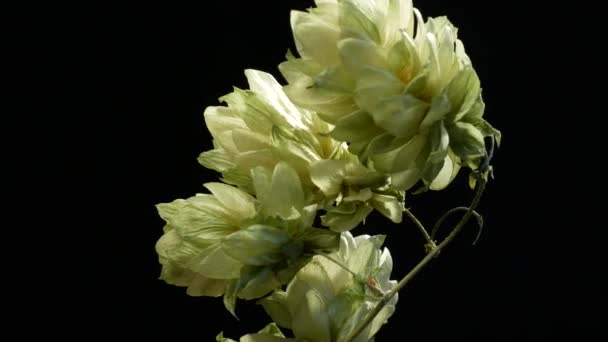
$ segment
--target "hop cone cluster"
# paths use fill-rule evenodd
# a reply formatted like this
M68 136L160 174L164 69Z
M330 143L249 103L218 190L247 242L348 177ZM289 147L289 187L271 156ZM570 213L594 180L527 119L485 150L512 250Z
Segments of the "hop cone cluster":
M306 12L292 11L291 24L299 58L290 53L279 68L288 84L283 86L267 73L255 70L245 70L250 89L237 89L219 99L226 105L209 107L204 112L205 123L213 139L214 148L199 155L200 164L221 174L222 183L205 183L208 193L157 205L160 216L167 222L156 248L162 268L161 279L170 284L186 287L188 295L222 297L226 307L234 316L237 299L257 299L274 322L259 332L241 337L241 341L255 342L289 340L322 342L343 341L397 282L389 279L393 263L389 250L381 247L385 236L353 235L348 231L362 224L374 209L395 223L401 222L406 192L419 183L421 190L439 190L448 186L463 166L476 171L486 154L485 137L500 140L500 133L483 119L484 107L478 78L453 25L445 17L424 19L409 0L316 0L316 7ZM396 295L355 340L370 341L395 310ZM294 338L286 338L278 326L292 330ZM217 341L233 341L219 334Z

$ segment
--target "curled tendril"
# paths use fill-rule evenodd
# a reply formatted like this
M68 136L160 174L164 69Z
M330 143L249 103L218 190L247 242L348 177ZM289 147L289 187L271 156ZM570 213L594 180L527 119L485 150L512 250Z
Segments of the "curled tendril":
M446 219L453 214L461 211L466 213L469 209L469 207L458 207L451 209L441 216L441 217L436 223L433 228L431 232L431 239L434 240L437 233L439 229L445 220ZM474 210L472 210L472 215L476 218L478 225L478 232L472 244L472 245L476 245L482 233L484 224L483 217L478 213Z
M486 151L485 154L484 159L478 169L474 171L474 176L478 179L485 176L488 171L492 176L492 169L490 163L494 155L495 149L495 140L493 137L490 141L489 151ZM469 209L469 207L458 207L451 209L442 215L436 223L431 232L430 237L434 242L435 237L439 229L445 220L446 219L453 214L461 211L466 213ZM483 231L484 224L483 217L479 213L472 209L472 215L476 218L478 225L478 232L472 244L474 246L476 245L480 238Z

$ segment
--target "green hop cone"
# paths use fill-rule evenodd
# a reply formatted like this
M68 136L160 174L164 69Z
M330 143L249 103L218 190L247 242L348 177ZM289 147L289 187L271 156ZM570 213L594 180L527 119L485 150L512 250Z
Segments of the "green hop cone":
M313 228L313 223L317 209L316 205L308 205L297 173L284 162L277 164L271 174L261 167L252 170L257 199L236 187L220 183L205 183L213 195L198 195L191 198L158 205L159 214L167 223L164 234L158 242L156 247L162 267L161 278L171 284L188 287L187 294L198 296L224 296L225 305L233 314L236 298L250 299L259 298L290 281L298 270L307 263L314 254L331 252L339 247L339 234L325 229Z
M327 136L330 127L309 111L297 108L286 96L281 86L270 74L251 69L245 71L250 87L249 91L235 88L234 92L219 99L229 105L208 107L204 114L206 125L213 138L214 149L203 153L199 157L199 161L203 166L221 172L225 182L239 186L252 194L251 170L257 167L264 167L270 170L280 161L287 161L299 174L305 183L308 179L308 165L316 160L326 159L343 152L344 148L342 144Z
M311 164L311 180L330 201L324 207L326 214L321 217L324 225L329 227L333 230L341 232L352 229L362 222L374 208L395 223L400 223L402 219L403 207L403 192L397 191L388 187L386 177L378 172L373 171L359 163L357 158L351 155L350 158L346 157L338 160L322 160Z
M208 107L205 112L205 120L214 142L214 149L200 154L199 161L202 165L222 173L224 181L256 195L252 170L261 168L270 173L279 162L287 162L299 175L304 191L312 197L311 203L315 203L327 211L322 223L337 232L354 228L375 208L396 223L401 222L403 192L388 188L388 177L373 171L360 163L358 158L350 153L346 144L337 141L329 136L331 126L319 119L315 113L298 108L289 100L276 80L269 74L254 70L245 70L251 90L237 90L221 98L228 106Z
M422 180L426 188L437 190L445 188L455 177L462 165L477 170L485 154L484 137L491 136L500 142L500 133L482 118L485 106L481 96L480 82L462 43L457 37L457 30L446 17L430 18L425 22L409 0L317 0L317 7L305 12L293 11L291 17L292 29L300 59L288 54L288 60L280 65L281 71L290 84L284 89L292 101L301 107L316 111L321 118L335 126L330 135L340 141L349 143L350 152L357 154L362 162L377 171L390 176L392 187L406 191Z
M276 324L292 330L296 340L323 342L343 341L352 333L381 299L381 293L391 290L398 282L389 279L392 268L392 259L389 251L380 249L385 236L374 236L364 235L353 238L349 231L341 234L340 250L328 255L356 274L355 276L324 256L315 256L312 261L300 270L289 284L286 291L277 290L271 295L259 301ZM355 341L369 341L393 313L397 300L397 295L391 300L359 336ZM259 342L264 341L268 334L245 335L246 341ZM373 283L374 289L370 288Z

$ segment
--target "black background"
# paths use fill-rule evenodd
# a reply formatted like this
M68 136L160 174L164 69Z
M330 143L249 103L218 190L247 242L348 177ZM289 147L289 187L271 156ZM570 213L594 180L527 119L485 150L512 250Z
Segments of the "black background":
M280 77L276 67L293 46L289 24L289 10L309 8L313 1L197 1L141 2L126 1L116 4L54 6L62 15L52 18L50 25L24 27L48 57L40 67L35 53L25 63L51 73L51 79L33 86L42 94L62 81L69 84L59 114L44 114L45 101L38 98L28 101L40 115L32 135L36 144L25 153L15 153L14 176L25 176L26 182L7 182L19 209L12 216L37 228L33 230L17 229L17 246L28 253L14 254L20 268L18 286L26 292L13 312L28 323L25 333L41 340L92 340L103 337L143 340L189 340L212 341L219 330L233 338L256 331L270 322L259 305L238 302L239 323L226 312L220 299L187 297L184 289L170 286L157 279L161 270L153 247L164 226L153 205L204 191L201 184L218 178L195 162L199 153L211 148L211 140L202 120L202 111L235 86L246 88L243 69L256 68ZM402 340L506 341L576 339L591 337L606 322L602 307L601 252L592 236L599 228L587 214L574 214L575 209L595 207L587 181L577 180L574 169L593 160L575 156L574 141L586 138L571 118L576 107L567 102L572 84L564 80L574 69L562 55L564 42L570 39L566 22L552 18L552 10L539 10L489 2L427 0L414 2L425 16L447 15L454 22L483 83L487 120L503 132L503 143L494 160L496 179L490 183L479 210L487 223L478 245L470 246L476 232L472 225L401 294L397 310L377 336L377 341ZM355 228L354 233L388 234L386 242L395 259L394 279L401 278L423 255L422 238L409 221L397 226L373 213L365 227ZM466 171L446 191L407 197L407 204L428 226L447 209L468 203L472 195L466 184ZM27 116L20 117L26 125L32 120Z

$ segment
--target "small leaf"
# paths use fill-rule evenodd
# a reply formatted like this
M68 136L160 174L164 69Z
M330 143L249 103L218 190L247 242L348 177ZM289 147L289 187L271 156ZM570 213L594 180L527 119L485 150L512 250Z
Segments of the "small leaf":
M238 318L235 312L235 309L237 297L237 279L231 280L227 282L223 300L225 308L238 320Z
M290 240L289 235L283 230L274 227L258 224L256 224L227 236L222 242L223 251L227 254L246 265L257 266L262 266L274 264L282 260L284 256L281 251L281 246Z

